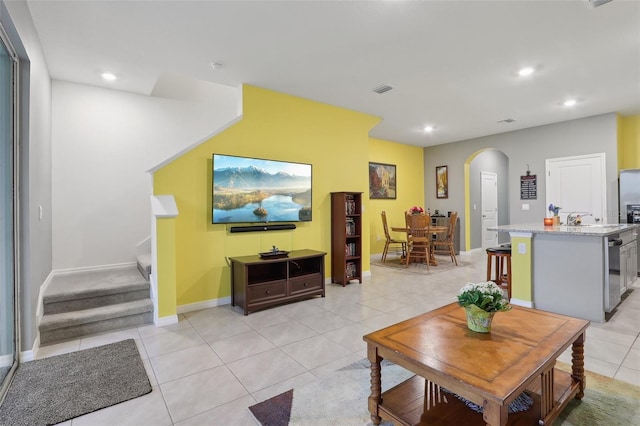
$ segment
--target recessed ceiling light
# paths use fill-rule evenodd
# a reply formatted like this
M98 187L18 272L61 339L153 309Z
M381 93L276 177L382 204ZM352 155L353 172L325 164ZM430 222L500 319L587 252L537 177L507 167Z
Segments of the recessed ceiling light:
M434 128L433 126L425 126L424 129L423 129L425 133L429 133L433 132Z
M578 102L574 99L568 99L562 104L566 107L572 107L576 105L577 103Z
M533 67L523 67L525 68L521 68L518 72L518 75L522 77L531 75L535 71Z
M101 74L101 77L105 80L109 81L113 81L117 79L116 75L112 73L106 72L105 72Z

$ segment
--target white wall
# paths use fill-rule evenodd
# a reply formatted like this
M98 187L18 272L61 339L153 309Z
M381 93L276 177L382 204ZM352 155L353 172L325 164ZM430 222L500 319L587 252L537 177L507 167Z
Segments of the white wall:
M9 2L4 3L8 11L17 35L10 32L9 36L20 57L20 84L22 93L20 109L21 121L19 132L20 180L19 184L20 204L20 289L21 351L28 351L32 349L37 335L36 313L40 288L50 274L52 267L51 171L51 81L38 36L33 24L26 2ZM43 208L43 218L39 217L39 206ZM7 17L3 16L3 27Z
M508 180L507 184L509 193L509 219L511 224L539 223L546 214L545 189L545 159L605 152L606 158L607 208L610 213L607 222L616 222L618 205L617 178L618 174L617 161L617 121L615 112L602 115L568 121L466 140L454 143L428 147L424 149L425 169L425 202L432 210L437 208L442 211L457 210L460 215L461 225L465 222L464 187L464 163L471 155L480 150L490 148L503 152L509 158ZM440 165L448 165L449 179L449 199L439 200L435 198L434 169ZM537 175L537 200L520 200L520 176L526 174L528 165L532 175ZM471 223L479 223L481 211L470 212L478 216L471 219ZM461 242L466 241L464 226L461 226ZM524 212L521 207L523 203L529 204L530 209ZM475 243L467 250L479 247L479 242Z
M201 140L237 116L238 106L237 88L216 85L215 98L207 101L182 99L180 100L133 94L61 81L53 81L53 143L52 158L53 232L53 269L68 269L135 262L136 245L150 236L150 213L151 177L146 171L176 153Z

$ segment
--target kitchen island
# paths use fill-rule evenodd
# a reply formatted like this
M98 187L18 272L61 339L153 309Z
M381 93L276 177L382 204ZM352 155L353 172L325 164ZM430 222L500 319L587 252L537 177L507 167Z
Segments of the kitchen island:
M539 309L598 322L605 322L607 313L614 311L622 295L637 277L637 262L630 258L637 253L637 224L595 224L576 226L545 226L541 224L525 224L521 225L506 225L486 228L491 231L509 232L512 240L513 287L518 295L526 295L532 300L515 300Z

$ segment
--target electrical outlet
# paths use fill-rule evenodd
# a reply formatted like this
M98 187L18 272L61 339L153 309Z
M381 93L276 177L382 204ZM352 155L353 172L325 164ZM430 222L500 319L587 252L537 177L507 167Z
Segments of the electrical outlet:
M521 254L526 254L526 244L524 243L518 243L518 253Z

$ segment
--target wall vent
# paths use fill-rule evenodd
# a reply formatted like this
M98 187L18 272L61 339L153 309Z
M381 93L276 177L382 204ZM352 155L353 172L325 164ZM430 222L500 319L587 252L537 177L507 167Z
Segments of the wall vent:
M389 85L384 84L374 88L373 91L379 94L380 94L384 93L393 89L393 87Z
M588 0L589 3L592 8L598 7L611 1L613 0Z

